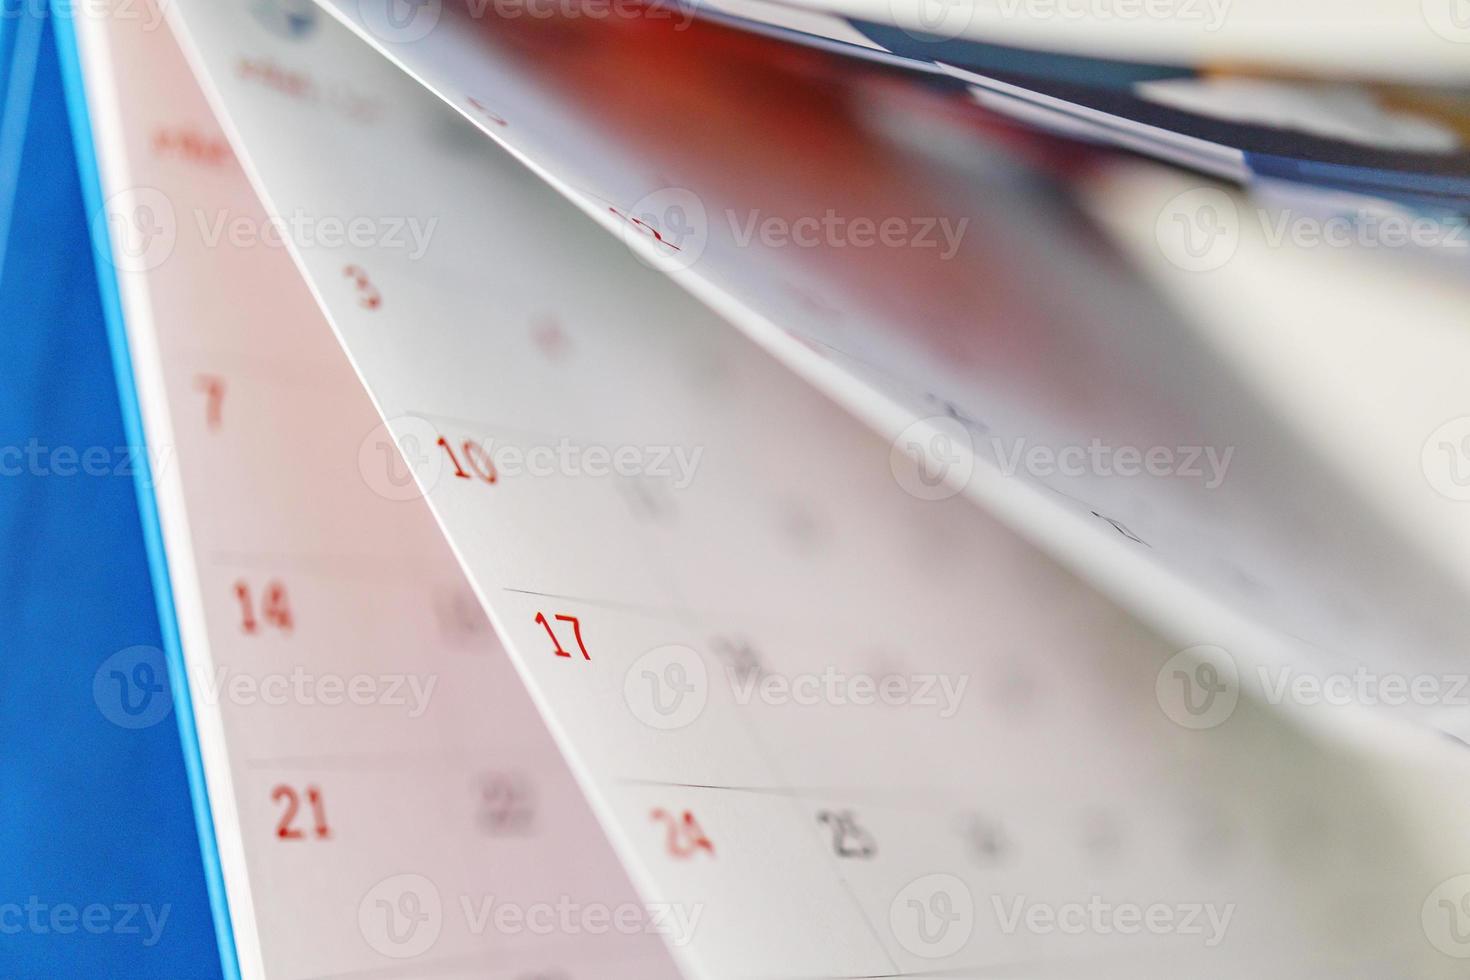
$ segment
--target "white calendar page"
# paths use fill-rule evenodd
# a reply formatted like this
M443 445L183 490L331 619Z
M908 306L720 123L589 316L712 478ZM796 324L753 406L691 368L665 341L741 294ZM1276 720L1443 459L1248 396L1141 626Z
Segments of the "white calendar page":
M925 456L929 469L1139 611L1187 634L1220 617L1241 616L1260 631L1251 647L1331 669L1453 674L1470 621L1466 575L1432 527L1465 525L1433 493L1389 494L1361 473L1376 461L1323 453L1275 399L1261 398L1261 372L1221 351L1221 331L1192 317L1198 308L1138 272L1135 245L1120 249L1109 235L1155 238L1167 211L1108 205L1115 156L1020 130L1004 117L920 90L910 78L789 46L772 66L771 43L677 17L622 19L467 16L464 4L431 5L395 21L377 3L322 4L666 272L897 444ZM839 228L802 247L800 221L898 221L904 236L893 246L860 247ZM1454 402L1457 376L1381 372L1376 398L1396 424L1395 392L1434 383L1438 402ZM1313 320L1332 325L1338 274L1307 269L1300 288L1316 297ZM1414 480L1426 431L1400 426L1410 443L1388 448ZM1424 288L1466 296L1447 269ZM1123 229L1090 222L1097 209L1119 216ZM1392 316L1382 297L1352 313ZM1355 426L1339 415L1334 441L1351 440ZM1258 351L1256 361L1276 356L1268 337ZM1292 371L1312 371L1311 357L1302 357ZM1147 171L1167 187L1170 170Z
M286 251L280 245L169 31L145 29L159 18L77 18L109 207L110 221L148 437L153 448L165 542L240 972L244 977L468 976L528 980L677 976L661 940L633 919L649 919L432 520L392 442ZM506 906L528 917L562 905L625 914L629 928L546 932L534 920L497 919Z
M1212 350L1249 380L1258 398L1311 443L1342 479L1377 504L1398 537L1433 561L1446 581L1465 589L1470 571L1462 558L1470 544L1470 513L1458 444L1463 419L1470 415L1470 336L1463 327L1470 294L1464 263L1470 240L1456 233L1424 247L1369 238L1362 247L1326 246L1287 229L1344 228L1342 215L1355 213L1362 200L1325 193L1316 201L1269 187L1254 195L1207 186L1185 174L1162 175L1120 159L1097 183L1086 205L1137 265L1201 330ZM1202 207L1221 207L1238 232L1202 258L1201 268L1189 269L1137 215L1190 216ZM1469 734L1465 710L1445 707L1431 715L1433 723L1463 739ZM1388 208L1381 228L1435 226Z
M241 156L273 214L385 224L411 216L439 222L425 251L387 240L293 245L295 259L411 465L426 498L645 899L703 911L678 962L691 977L815 977L920 975L1125 976L1232 976L1268 965L1297 977L1339 977L1347 964L1371 972L1454 977L1457 965L1427 940L1422 911L1466 859L1453 773L1464 763L1438 739L1357 717L1351 727L1307 726L1244 697L1176 703L1170 692L1203 666L1159 635L966 500L920 500L904 456L652 269L330 20L287 31L246 7L186 2L174 11ZM1115 927L1060 931L1047 914L1124 906L1175 919L1165 935ZM526 464L543 447L560 455L548 472ZM905 695L872 704L877 688Z
M1185 66L1217 65L1298 76L1322 75L1439 82L1447 76L1466 79L1470 74L1460 46L1470 37L1463 10L1451 0L1356 0L1349 8L1326 0L1157 0L1153 4L1116 0L888 0L713 0L712 6L758 20L808 30L822 36L841 35L829 25L850 19L897 26L939 44L956 37L1026 48ZM382 0L368 0L372 8L384 7Z

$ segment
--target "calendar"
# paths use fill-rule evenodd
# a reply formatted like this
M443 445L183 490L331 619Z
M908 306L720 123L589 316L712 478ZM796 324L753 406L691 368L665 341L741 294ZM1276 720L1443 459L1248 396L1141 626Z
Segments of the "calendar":
M177 728L200 875L224 978L492 977L501 980L955 978L1461 977L1470 958L1470 602L1470 232L1470 28L1450 5L1189 2L846 0L109 0L6 12L10 61L45 20L65 85L66 115L29 121L67 132L77 161L91 250L71 257L99 287L162 640L98 655L89 697L118 731Z

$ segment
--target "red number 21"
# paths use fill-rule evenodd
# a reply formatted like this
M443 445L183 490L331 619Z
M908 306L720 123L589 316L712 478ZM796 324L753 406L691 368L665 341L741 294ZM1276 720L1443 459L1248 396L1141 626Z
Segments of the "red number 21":
M290 840L304 838L304 832L294 825L300 805L300 798L296 790L289 785L281 784L274 788L271 795L272 802L285 804L281 817L277 825L277 838ZM322 798L319 788L309 785L306 790L306 797L312 811L313 828L312 833L316 839L328 839L331 835L327 822Z

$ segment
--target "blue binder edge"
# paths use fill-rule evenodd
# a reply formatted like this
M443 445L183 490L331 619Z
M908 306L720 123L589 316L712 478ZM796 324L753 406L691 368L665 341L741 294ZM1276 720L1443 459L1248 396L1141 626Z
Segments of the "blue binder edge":
M149 460L145 458L136 466L134 484L169 672L171 695L179 728L223 974L227 980L240 980L241 976L186 672ZM84 199L89 215L100 214L104 201L76 36L66 0L51 0L51 12L66 91L66 98ZM98 283L122 412L124 430L131 445L141 446L146 444L115 268L100 257L109 254L111 246L98 222L90 221Z

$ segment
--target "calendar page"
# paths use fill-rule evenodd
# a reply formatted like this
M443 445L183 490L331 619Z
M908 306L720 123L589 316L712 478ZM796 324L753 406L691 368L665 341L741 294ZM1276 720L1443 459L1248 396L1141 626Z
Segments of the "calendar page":
M103 167L110 223L157 484L175 604L187 660L187 694L207 780L212 849L218 854L238 968L243 976L303 977L375 974L534 978L678 976L657 933L675 910L642 905L404 468L394 443L337 344L249 183L170 34L120 16L79 22ZM139 647L140 661L118 666L140 686L127 696L166 712L170 700L145 689L163 674ZM592 923L587 929L554 928L557 922Z
M965 493L1144 616L1174 616L1167 629L1197 632L1201 617L1242 616L1258 631L1251 649L1338 670L1454 673L1470 618L1465 567L1454 556L1465 541L1466 516L1415 463L1438 425L1465 408L1461 373L1418 370L1441 360L1418 339L1451 331L1470 292L1454 261L1345 303L1341 282L1375 283L1386 249L1334 249L1351 270L1304 267L1292 283L1313 312L1294 321L1324 323L1321 347L1292 362L1291 383L1312 378L1339 322L1395 319L1394 338L1407 337L1402 371L1366 370L1352 375L1359 392L1334 397L1333 442L1354 440L1362 427L1334 406L1355 398L1379 401L1372 428L1395 427L1380 456L1403 464L1415 492L1385 493L1361 454L1328 456L1280 403L1262 397L1255 367L1220 353L1253 324L1220 306L1221 331L1198 324L1190 289L1229 261L1225 246L1279 234L1267 255L1292 252L1281 222L1317 221L1354 205L1296 195L1276 207L1204 178L1187 184L1165 168L1134 167L1136 186L1156 185L1142 204L1110 177L1123 163L1092 144L1047 137L975 102L963 86L931 93L928 79L675 18L499 17L449 3L391 22L373 4L327 3L347 24L659 267L923 464L934 495ZM1193 257L1176 221L1205 221L1216 213L1238 216L1212 256ZM1405 418L1394 397L1407 384L1434 401L1439 419ZM1401 314L1401 295L1444 295L1445 301ZM1273 338L1255 333L1256 359L1279 356ZM1465 727L1464 711L1437 713L1436 724Z
M752 20L851 42L876 29L889 29L941 51L949 42L964 41L1086 58L1102 56L1175 65L1205 64L1225 70L1271 70L1295 77L1334 74L1436 82L1447 75L1470 77L1458 46L1470 38L1464 11L1450 0L1359 0L1348 7L1320 0L1016 0L705 0L689 8L709 6ZM494 3L465 0L472 10L494 9ZM368 0L364 9L388 9L384 0Z
M1463 757L1442 737L1361 709L1319 714L1269 703L1246 679L1270 638L1253 620L1202 600L1130 604L1100 585L1112 553L1064 563L1026 508L957 494L916 456L745 334L746 306L671 282L646 219L625 210L601 227L564 195L569 186L485 139L454 111L315 7L177 1L170 16L210 108L178 64L170 35L90 21L83 46L110 202L107 209L151 443L177 449L157 486L228 916L242 976L639 976L754 977L957 976L1235 977L1247 969L1335 979L1345 971L1455 977L1464 948L1451 913L1464 892ZM806 96L843 77L783 77L790 127L823 125ZM466 106L515 127L488 91ZM281 705L263 700L285 671L296 686ZM337 713L332 690L370 694ZM792 262L799 293L810 269Z

